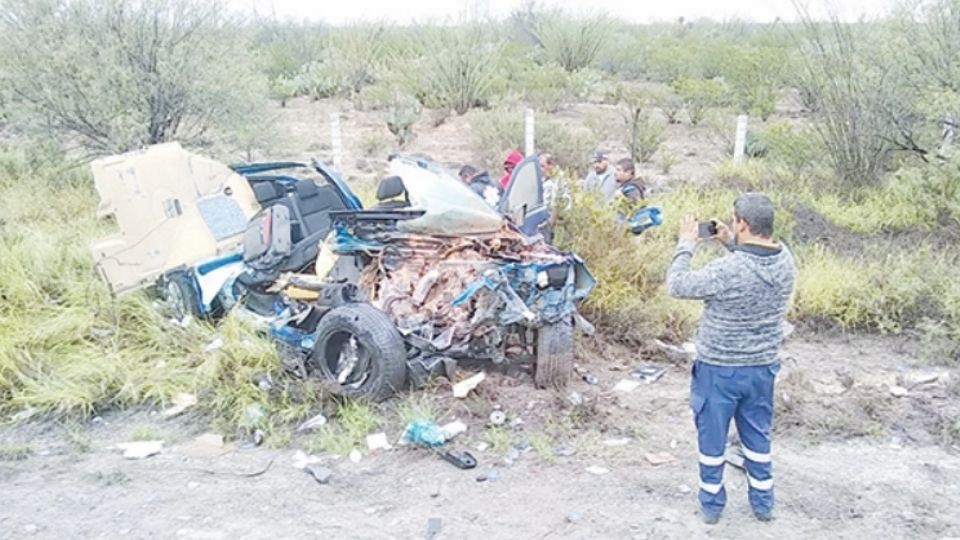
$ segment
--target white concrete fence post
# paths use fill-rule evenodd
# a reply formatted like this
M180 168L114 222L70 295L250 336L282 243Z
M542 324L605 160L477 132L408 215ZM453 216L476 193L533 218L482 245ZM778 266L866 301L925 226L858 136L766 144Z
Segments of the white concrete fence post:
M535 122L533 109L527 109L525 117L525 155L528 156L535 154Z
M331 144L333 156L333 167L339 174L343 175L343 170L342 166L343 160L342 133L341 135L340 113L330 113L331 135Z
M748 119L747 115L741 114L737 118L735 137L734 155L733 160L735 164L743 163L745 156L746 137L747 133Z

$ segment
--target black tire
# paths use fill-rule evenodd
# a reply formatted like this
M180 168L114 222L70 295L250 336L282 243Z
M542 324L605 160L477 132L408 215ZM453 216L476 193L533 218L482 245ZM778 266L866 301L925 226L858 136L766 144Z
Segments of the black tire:
M572 319L563 319L553 324L542 327L537 332L536 355L536 363L534 373L534 380L537 388L559 388L565 386L572 376L574 368L574 336Z
M403 339L393 323L385 314L368 304L356 303L335 308L323 316L317 325L316 344L308 359L312 371L335 383L340 392L344 395L367 398L376 401L382 401L403 388L407 377L406 352Z
M198 294L194 286L184 274L177 273L166 276L163 280L162 285L162 295L164 301L177 321L182 321L189 316L198 319L202 317L196 298Z

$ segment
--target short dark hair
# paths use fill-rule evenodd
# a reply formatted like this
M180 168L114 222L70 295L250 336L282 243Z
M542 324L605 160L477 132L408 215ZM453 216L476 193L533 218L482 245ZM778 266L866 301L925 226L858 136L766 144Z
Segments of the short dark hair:
M544 152L540 154L540 158L546 163L551 165L556 164L556 160L554 155L552 153L548 152Z
M633 160L629 158L625 158L617 161L617 166L626 171L633 173L635 172L635 165Z
M739 196L734 203L734 213L737 218L746 222L751 233L764 238L771 238L774 230L775 209L771 199L765 194L757 192L748 192Z
M468 164L467 165L463 165L460 169L458 174L461 178L465 177L470 178L474 176L478 172L476 168Z

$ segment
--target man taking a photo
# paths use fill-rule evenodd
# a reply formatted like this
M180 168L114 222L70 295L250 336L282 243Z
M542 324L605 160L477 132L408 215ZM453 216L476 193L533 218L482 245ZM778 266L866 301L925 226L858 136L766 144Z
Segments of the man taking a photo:
M732 252L695 271L690 266L695 247L701 238L698 223L689 215L681 223L678 243L667 275L668 293L677 298L704 300L705 306L696 339L697 356L693 366L690 401L698 434L700 483L699 498L705 523L712 524L718 521L727 499L723 479L727 433L731 419L735 421L743 447L751 507L756 517L764 522L772 519L774 500L771 452L771 433L774 380L779 368L779 350L784 338L783 325L795 278L795 264L791 254L784 245L773 240L774 208L770 199L762 193L745 193L734 204L732 229L717 219L713 221L717 232L711 237L720 241Z

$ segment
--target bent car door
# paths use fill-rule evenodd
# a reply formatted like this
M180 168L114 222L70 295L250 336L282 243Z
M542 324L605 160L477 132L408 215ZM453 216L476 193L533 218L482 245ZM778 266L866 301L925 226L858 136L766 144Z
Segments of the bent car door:
M548 223L550 215L549 210L544 203L543 186L543 179L538 156L533 155L524 159L514 170L498 206L498 212L507 217L526 235L532 236L538 233L542 227Z

